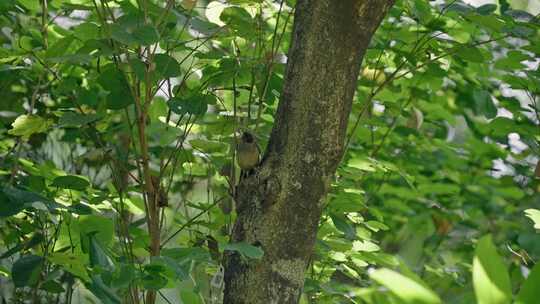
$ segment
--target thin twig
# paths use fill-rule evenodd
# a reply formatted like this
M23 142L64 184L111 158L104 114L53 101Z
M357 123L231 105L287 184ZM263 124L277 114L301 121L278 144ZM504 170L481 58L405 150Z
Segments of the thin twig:
M200 217L210 210L224 199L225 199L225 197L221 197L210 205L206 207L206 208L202 210L196 215L190 219L184 224L176 231L170 236L162 242L161 247L162 248L173 238L177 235L187 227L189 226Z

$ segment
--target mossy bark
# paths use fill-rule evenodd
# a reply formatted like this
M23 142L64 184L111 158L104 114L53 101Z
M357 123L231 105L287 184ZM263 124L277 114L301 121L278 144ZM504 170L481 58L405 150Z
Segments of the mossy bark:
M304 274L312 253L323 205L331 180L342 157L347 124L362 58L374 33L394 1L390 0L297 0L292 41L288 56L288 62L284 86L269 144L262 161L255 173L242 181L238 188L236 200L238 217L233 229L232 242L244 241L264 249L264 257L260 260L245 260L235 253L227 252L225 263L225 286L224 303L297 303L304 283Z

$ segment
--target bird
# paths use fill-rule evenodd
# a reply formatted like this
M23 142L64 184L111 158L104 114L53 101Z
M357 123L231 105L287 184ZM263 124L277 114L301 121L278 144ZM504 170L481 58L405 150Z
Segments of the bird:
M242 171L241 176L247 176L253 172L253 168L259 164L260 160L260 150L257 144L254 135L247 131L244 131L241 136L237 144L237 161L239 166Z

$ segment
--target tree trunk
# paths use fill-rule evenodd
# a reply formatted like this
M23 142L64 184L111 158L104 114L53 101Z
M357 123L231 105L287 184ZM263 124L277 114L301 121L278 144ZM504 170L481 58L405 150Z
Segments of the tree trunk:
M288 56L288 62L284 86L269 144L262 162L253 175L242 180L238 188L236 200L238 217L233 230L232 242L243 241L262 248L265 254L261 260L247 260L233 252L227 252L225 264L225 286L224 303L297 303L304 283L304 273L311 256L324 201L332 178L343 154L346 129L361 62L372 36L395 0L297 0L292 41Z

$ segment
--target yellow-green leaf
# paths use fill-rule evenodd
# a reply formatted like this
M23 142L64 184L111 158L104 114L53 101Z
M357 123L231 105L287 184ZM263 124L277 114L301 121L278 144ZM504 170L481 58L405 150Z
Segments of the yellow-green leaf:
M487 235L480 239L478 242L473 263L473 283L478 304L503 304L510 303L511 297L511 288L509 276L502 258L498 254L492 240L491 235Z
M12 124L12 129L8 133L12 135L18 136L22 136L23 138L27 138L31 135L37 133L41 133L46 132L48 128L52 125L52 121L43 118L39 116L33 115L20 115Z
M375 271L370 274L371 278L387 288L405 303L416 304L435 304L442 303L439 297L431 290L419 283L399 273L389 269L383 268Z
M534 228L539 229L540 229L540 210L536 209L526 209L525 212L526 216L530 218L534 223Z

